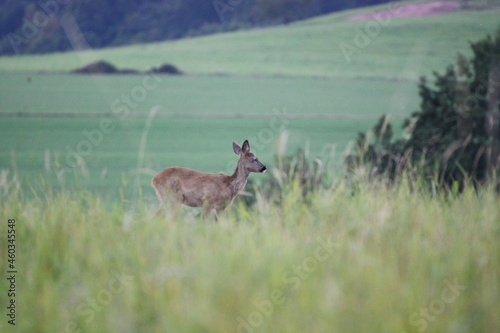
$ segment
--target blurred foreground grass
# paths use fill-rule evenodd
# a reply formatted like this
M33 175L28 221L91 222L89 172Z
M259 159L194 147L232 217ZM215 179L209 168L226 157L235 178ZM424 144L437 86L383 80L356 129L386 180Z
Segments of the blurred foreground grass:
M292 183L284 192L279 203L260 199L250 208L237 201L219 223L201 221L185 214L176 221L151 217L153 209L140 200L135 204L105 204L97 197L83 191L78 193L43 191L27 196L14 186L4 193L0 207L2 220L0 238L2 290L6 279L7 218L16 218L17 252L17 319L15 328L7 323L6 315L2 315L0 331L38 332L396 332L499 332L498 255L500 201L492 186L476 191L469 187L460 195L444 193L433 196L424 190L411 191L406 183L393 188L366 183L355 193L345 184L313 192L305 204L298 186ZM6 291L1 290L0 301L4 313L7 300Z

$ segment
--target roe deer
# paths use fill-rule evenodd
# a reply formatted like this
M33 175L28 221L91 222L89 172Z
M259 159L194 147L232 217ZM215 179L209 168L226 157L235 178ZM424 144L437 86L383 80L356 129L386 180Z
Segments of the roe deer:
M231 205L236 196L245 186L250 173L253 172L265 172L267 168L250 151L250 145L246 139L241 148L236 142L233 142L233 150L239 157L235 171L231 176L222 174L211 174L180 167L170 167L162 171L152 179L152 185L155 189L160 202L156 215L160 213L165 202L177 203L186 205L192 207L201 207L203 212L203 216L206 217L214 210L217 219L217 212L223 211L227 206Z

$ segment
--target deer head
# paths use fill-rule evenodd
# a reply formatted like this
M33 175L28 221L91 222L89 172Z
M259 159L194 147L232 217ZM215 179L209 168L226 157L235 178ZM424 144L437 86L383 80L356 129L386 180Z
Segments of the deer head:
M239 156L238 164L238 168L242 168L244 170L248 173L253 172L257 172L261 173L266 171L267 167L259 161L257 157L252 153L250 151L250 146L248 140L245 140L241 148L236 142L233 142L233 149L235 153Z

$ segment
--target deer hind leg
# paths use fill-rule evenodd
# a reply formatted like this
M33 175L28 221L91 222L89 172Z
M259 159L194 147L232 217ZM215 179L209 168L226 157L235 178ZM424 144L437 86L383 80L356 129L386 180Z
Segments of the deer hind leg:
M171 220L175 220L177 216L177 213L182 202L182 198L183 196L180 192L178 187L179 187L178 181L175 180L169 185L164 184L159 186L154 186L157 196L160 202L160 204L156 212L155 216L159 216L163 215L166 207L167 209L167 213Z
M156 217L160 216L163 211L164 205L164 201L160 201L160 204L155 214Z
M169 200L166 204L166 215L170 221L175 221L177 220L180 207L180 204L172 200Z
M173 221L177 219L178 214L181 204L172 198L169 199L163 200L161 200L161 201L157 211L156 212L155 216L168 216L169 219Z
M160 204L154 216L158 217L161 214L164 207L164 198L161 192L156 185L153 185L154 188L158 199L160 202Z
M163 196L161 200L160 206L157 213L160 214L163 212L162 216L166 217L170 220L173 221L177 220L178 214L182 203L176 196L169 192L168 194Z

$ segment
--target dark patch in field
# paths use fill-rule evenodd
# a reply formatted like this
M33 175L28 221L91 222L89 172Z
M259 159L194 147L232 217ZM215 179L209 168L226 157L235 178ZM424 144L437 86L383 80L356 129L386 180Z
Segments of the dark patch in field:
M119 69L115 66L108 62L104 61L98 61L93 63L92 63L80 68L71 71L71 73L86 74L137 74L138 71L130 69Z
M104 61L96 61L80 68L70 71L71 73L82 74L142 74L138 71L133 69L120 69L108 62ZM154 68L146 73L164 74L171 75L182 75L183 73L176 66L169 64L165 64Z
M182 75L183 73L175 66L171 64L164 64L159 67L156 67L149 71L151 73L161 74L176 75Z

